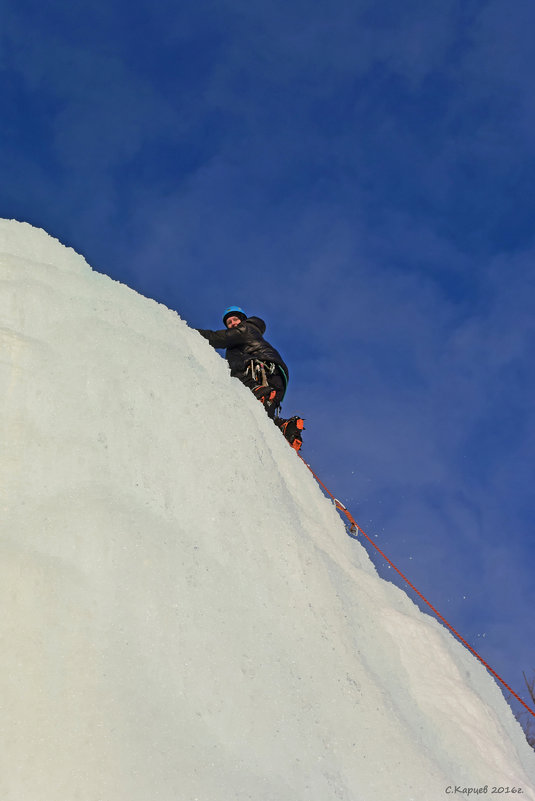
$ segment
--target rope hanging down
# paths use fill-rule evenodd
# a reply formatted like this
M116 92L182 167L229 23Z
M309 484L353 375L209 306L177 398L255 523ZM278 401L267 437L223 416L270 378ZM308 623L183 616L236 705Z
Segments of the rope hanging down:
M333 500L338 511L344 514L349 521L349 530L351 534L361 533L367 540L418 596L432 611L435 615L454 635L512 695L529 713L535 717L535 713L501 677L475 650L436 609L396 566L391 561L362 528L358 526L350 512L333 494L320 479L304 459L298 451L297 454L329 497Z

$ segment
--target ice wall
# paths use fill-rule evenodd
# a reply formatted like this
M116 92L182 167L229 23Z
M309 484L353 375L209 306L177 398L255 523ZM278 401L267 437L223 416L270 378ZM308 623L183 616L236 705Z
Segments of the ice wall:
M362 546L348 538L336 512L249 392L229 376L225 362L175 314L89 268L82 258L41 231L13 221L0 221L1 532L0 797L3 801L381 801L433 801L469 788L516 787L524 798L535 799L535 758L492 678L443 628L418 610L400 590L378 578Z

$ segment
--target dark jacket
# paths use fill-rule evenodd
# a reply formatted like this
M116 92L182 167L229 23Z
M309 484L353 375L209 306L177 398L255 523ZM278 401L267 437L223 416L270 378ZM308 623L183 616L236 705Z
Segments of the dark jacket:
M245 373L251 360L256 360L274 363L280 366L288 380L288 369L281 356L263 337L266 327L264 321L257 317L249 317L233 329L212 330L196 329L216 349L226 349L226 358L231 369L231 374L243 381L245 377Z

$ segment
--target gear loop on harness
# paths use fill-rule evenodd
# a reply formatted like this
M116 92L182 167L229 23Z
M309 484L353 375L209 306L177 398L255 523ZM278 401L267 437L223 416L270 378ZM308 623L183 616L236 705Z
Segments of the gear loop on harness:
M276 364L272 362L266 362L259 360L251 359L246 370L246 375L250 374L253 380L260 383L259 380L261 377L261 386L268 386L269 384L267 377L267 374L271 375L275 372Z

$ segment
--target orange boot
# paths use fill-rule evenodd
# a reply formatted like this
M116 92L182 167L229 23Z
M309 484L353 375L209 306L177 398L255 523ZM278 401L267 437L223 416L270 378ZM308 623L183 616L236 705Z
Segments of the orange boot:
M274 420L289 443L291 447L297 451L302 447L302 438L301 433L304 429L304 420L297 416L295 416L287 420L280 418Z

